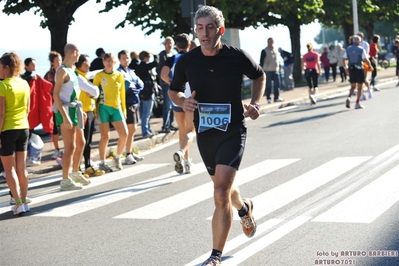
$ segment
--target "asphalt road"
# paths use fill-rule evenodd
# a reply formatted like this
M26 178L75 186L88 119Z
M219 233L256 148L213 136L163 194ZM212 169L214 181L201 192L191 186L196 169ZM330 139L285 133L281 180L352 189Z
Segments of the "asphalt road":
M373 99L362 102L366 108L359 110L345 108L345 96L337 96L321 100L315 106L301 105L266 114L255 121L247 121L248 136L245 154L237 179L242 195L253 199L258 228L256 235L250 239L244 237L236 213L234 225L224 252L223 265L330 265L334 264L343 265L399 265L399 223L397 216L399 209L399 89L391 83L384 86ZM179 175L174 172L173 152L177 150L177 142L172 142L145 154L145 160L124 170L92 179L92 184L79 191L59 192L60 177L56 175L35 180L30 183L31 212L15 218L10 211L6 187L0 190L0 265L197 265L209 256L211 248L211 218L213 210L212 186L194 142L191 153L195 166L191 175Z

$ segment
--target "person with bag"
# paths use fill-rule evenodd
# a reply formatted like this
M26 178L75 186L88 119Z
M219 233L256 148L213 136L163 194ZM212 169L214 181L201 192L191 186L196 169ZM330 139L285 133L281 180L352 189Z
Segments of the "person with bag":
M17 54L10 52L3 55L0 59L0 79L4 79L0 84L0 127L1 131L0 138L0 154L5 173L7 184L15 201L15 205L11 209L15 216L30 210L27 200L28 186L28 174L26 170L26 165L27 149L29 133L29 124L28 120L29 106L30 88L27 82L19 77L22 62Z
M141 109L141 122L142 134L143 138L148 138L154 136L154 134L150 128L149 120L150 120L154 103L155 95L155 91L158 85L156 81L156 77L152 69L156 67L159 62L159 58L157 54L152 54L153 58L153 61L149 63L151 53L147 51L142 51L139 55L141 62L136 68L136 72L138 76L144 83L144 88L140 91Z

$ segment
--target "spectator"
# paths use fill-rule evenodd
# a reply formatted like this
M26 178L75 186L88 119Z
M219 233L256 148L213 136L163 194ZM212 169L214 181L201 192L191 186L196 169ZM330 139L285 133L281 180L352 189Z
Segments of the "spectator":
M139 55L137 51L132 51L130 54L131 61L128 67L130 69L135 70L137 66L140 62L139 59Z
M342 61L344 53L345 53L345 49L343 47L341 43L338 43L337 47L337 51L338 65L340 73L341 81L342 82L346 81L347 78L346 71L345 72L343 61Z
M378 91L380 90L376 87L375 86L375 79L377 75L378 54L379 53L378 44L380 37L380 36L375 34L372 38L372 43L371 41L370 46L369 59L373 68L372 75L371 79L370 86L373 86L373 91Z
M330 65L328 57L328 51L327 47L324 47L323 50L323 52L320 58L321 63L324 70L324 73L326 82L328 82L330 73Z
M55 81L55 75L56 71L61 64L62 60L61 54L55 51L51 51L49 55L49 59L51 66L50 65L50 70L45 74L44 79L52 83L53 88L51 90L51 96L53 96L53 92ZM56 126L55 119L55 115L53 111L53 123L52 140L55 149L51 157L52 159L56 159L60 157L62 157L62 152L60 151L59 144L59 128L60 127Z
M28 120L30 88L26 81L19 77L21 66L21 61L17 54L12 53L5 53L0 59L0 78L4 80L0 84L0 127L1 131L0 140L1 144L0 153L2 163L4 168L7 184L15 201L15 205L11 209L14 215L18 215L25 212L29 211L29 207L27 202L28 184L28 175L26 169L26 164L27 148L29 133L29 124Z
M78 100L80 89L77 74L72 70L79 57L79 51L76 45L72 44L66 44L64 50L65 56L62 65L56 70L56 80L53 94L55 106L56 125L60 127L63 134L64 148L64 154L62 160L62 180L60 183L61 190L77 190L82 189L82 185L89 185L91 181L84 177L79 171L83 150L85 145L85 141L82 128L84 127L83 118L83 111ZM69 172L72 165L72 173Z
M318 78L321 73L321 68L320 64L319 55L317 52L313 51L313 45L310 43L307 44L308 53L305 54L302 59L302 67L305 71L305 77L308 84L309 90L309 100L310 98L312 104L316 104L316 100L315 96L314 96L318 88Z
M396 58L396 76L398 76L398 84L395 86L399 86L399 38L395 40L395 46L393 50L394 52L394 54Z
M334 45L330 45L329 48L328 54L327 54L329 62L330 67L332 71L333 82L337 81L336 80L337 70L338 57L337 52L335 49Z
M105 55L105 52L103 48L99 48L96 50L96 54L97 58L96 58L91 62L89 71L101 70L104 69L103 59Z
M125 99L126 103L126 108L127 112L126 121L128 132L126 144L126 155L125 164L134 164L138 161L142 161L144 158L140 156L135 155L132 151L134 137L139 121L139 106L140 102L139 95L140 91L143 89L144 85L141 79L136 75L134 71L128 67L130 59L127 50L123 50L118 53L118 57L120 64L118 70L123 74L125 83L126 95Z
M281 102L284 100L279 97L280 91L280 78L279 71L278 54L277 50L273 47L274 42L273 38L268 38L268 44L266 48L261 51L260 64L266 74L266 94L267 102L271 104L271 85L273 81L274 87L274 102Z
M83 173L90 177L103 175L105 171L97 169L94 169L90 159L91 155L91 150L92 136L94 132L95 122L95 117L94 112L96 105L95 100L99 95L99 89L90 82L87 75L89 71L90 65L89 59L88 55L82 54L79 57L78 62L75 63L76 69L75 71L78 77L78 80L81 91L79 96L79 100L82 104L82 108L86 115L85 125L83 130L85 142L85 145L83 151L84 164L85 166Z
M126 107L125 94L126 94L124 78L121 72L113 70L116 62L114 55L110 53L106 53L104 57L104 70L96 74L92 83L100 88L100 93L98 109L98 115L100 123L99 126L101 136L99 146L100 161L99 169L109 173L113 170L105 164L106 150L108 146L109 139L110 121L118 134L118 138L116 155L113 158L113 163L118 170L122 170L121 157L126 144L127 135L126 114Z
M158 85L156 81L156 77L153 72L152 69L158 65L159 61L158 55L152 54L154 59L150 64L149 62L151 53L147 51L143 51L139 53L140 63L136 68L136 72L138 76L144 83L144 88L140 91L141 109L141 122L142 134L143 138L148 138L153 136L154 134L150 128L150 124L149 122L151 115L154 102L155 90L158 90Z
M174 161L176 162L175 167L175 171L180 174L184 172L187 174L191 173L191 163L189 157L189 149L195 134L193 121L194 119L192 112L185 112L182 108L178 106L173 103L173 109L175 116L179 129L179 150L173 154ZM167 60L161 71L161 78L168 84L170 84L173 77L175 65L182 56L190 50L190 37L186 34L183 33L176 36L176 46L178 50L178 54L175 55L167 59ZM187 98L191 96L191 91L188 83L186 83L184 93L185 97Z
M294 86L292 74L294 61L294 57L293 54L286 51L281 48L278 48L278 52L279 51L284 62L284 78L286 90L293 90Z
M172 130L177 130L172 125L174 118L174 114L172 110L172 104L168 94L169 86L160 77L159 82L162 90L163 102L162 119L163 117L162 133L168 133ZM168 58L174 55L172 49L175 43L172 37L169 36L165 38L164 44L165 50L161 51L159 55L159 63L156 69L159 77L161 76L161 70L165 63Z

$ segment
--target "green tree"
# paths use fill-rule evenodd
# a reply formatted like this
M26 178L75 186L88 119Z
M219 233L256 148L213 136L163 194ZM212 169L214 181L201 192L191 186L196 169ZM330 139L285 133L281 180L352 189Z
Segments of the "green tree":
M301 32L300 26L308 24L312 22L317 18L323 15L323 0L274 0L272 1L268 1L265 9L274 11L271 14L272 19L268 19L262 23L266 27L280 24L288 27L290 35L290 40L293 54L295 59L294 63L293 74L294 81L297 85L302 81L301 56L300 36Z
M328 27L328 28L323 26L320 31L318 35L314 38L314 41L319 44L323 44L323 33L324 35L324 40L326 45L332 44L336 41L341 42L345 42L345 38L344 33L342 27L334 28Z
M35 13L40 15L43 19L39 25L43 28L48 28L51 35L51 50L59 51L62 55L64 53L63 49L67 41L68 32L69 26L73 20L73 15L77 9L89 0L67 0L63 1L43 0L0 0L6 3L3 10L4 14L20 14L26 11L33 9ZM95 1L100 2L100 0Z

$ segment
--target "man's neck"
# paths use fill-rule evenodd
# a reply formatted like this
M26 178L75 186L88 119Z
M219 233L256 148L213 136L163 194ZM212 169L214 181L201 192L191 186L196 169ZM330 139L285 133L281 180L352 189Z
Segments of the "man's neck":
M66 57L62 63L64 65L69 68L73 68L75 62L73 62L73 60L67 58Z
M214 56L218 54L222 48L222 44L220 41L216 46L211 49L203 49L201 46L201 50L202 52L205 56Z

